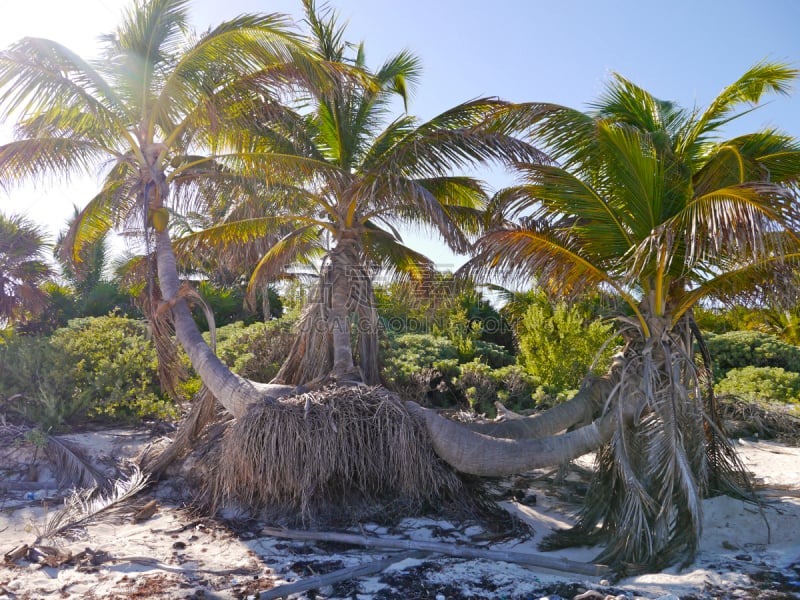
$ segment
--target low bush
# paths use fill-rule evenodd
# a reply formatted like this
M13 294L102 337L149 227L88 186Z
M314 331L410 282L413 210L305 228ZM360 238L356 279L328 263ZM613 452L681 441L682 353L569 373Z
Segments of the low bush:
M45 430L60 430L76 420L85 418L90 408L85 399L74 393L74 360L44 337L25 335L15 335L7 338L0 346L0 413L12 413L28 422L38 424Z
M72 358L74 385L73 395L90 407L90 414L115 420L135 421L143 417L174 418L177 412L173 402L161 393L158 381L156 351L148 335L148 330L145 322L114 315L104 317L88 318L72 320L67 327L57 330L51 337L51 344Z
M705 334L705 340L711 356L714 376L716 381L722 380L730 370L748 367L777 367L790 371L800 373L800 347L785 343L773 335L754 331L734 331L722 334Z
M248 325L238 322L217 329L217 353L221 360L235 372L243 377L261 382L269 382L277 373L288 354L295 339L292 321L280 319L265 323L261 322Z
M588 323L579 308L562 303L553 306L537 303L528 307L521 320L518 333L520 351L519 362L531 377L552 397L565 390L577 389L592 367L596 374L604 374L610 365L611 357L616 350L616 344L608 340L613 336L614 324L597 320Z
M28 420L39 424L45 429L62 429L90 418L109 421L134 422L143 417L174 418L177 412L173 402L161 393L158 382L156 356L144 322L115 315L105 317L83 318L70 321L67 327L56 330L50 338L31 336L14 337L0 347L0 397L5 398L11 408Z
M748 367L730 369L724 378L715 385L714 390L717 395L731 395L749 401L765 404L776 402L787 404L800 404L800 373L789 371L779 367L764 367L746 366Z
M494 415L495 411L493 404L498 399L513 409L532 408L531 394L535 388L534 381L519 365L507 364L515 359L500 346L479 340L475 341L475 358L468 362L461 361L459 352L452 340L446 337L429 334L388 334L383 341L381 354L384 380L390 388L410 399L439 406L466 405L478 412Z

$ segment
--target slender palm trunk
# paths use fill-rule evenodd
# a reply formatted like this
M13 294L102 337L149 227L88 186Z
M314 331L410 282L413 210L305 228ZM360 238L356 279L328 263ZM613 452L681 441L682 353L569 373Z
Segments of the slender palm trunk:
M358 243L354 235L344 235L327 257L318 285L309 299L298 326L298 337L289 355L273 381L280 383L298 385L317 381L329 376L340 382L362 382L372 386L380 383L378 360L378 320L371 280L362 264ZM353 334L353 315L356 319L357 331L357 365L355 360L352 342Z
M331 373L337 380L354 380L358 381L362 379L355 366L352 352L350 313L354 306L352 278L360 266L355 240L351 238L342 238L330 253L328 263L323 274L323 299L328 312L328 325L331 335L333 348L333 362Z

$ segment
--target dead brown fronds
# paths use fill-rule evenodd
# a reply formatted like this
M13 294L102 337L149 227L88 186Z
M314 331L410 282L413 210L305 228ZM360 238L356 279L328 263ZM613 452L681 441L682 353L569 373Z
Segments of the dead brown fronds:
M235 504L264 511L268 515L288 518L307 524L328 513L345 519L347 511L362 511L366 505L403 505L412 511L440 504L467 494L460 477L437 457L428 438L424 423L407 410L397 396L381 387L329 387L274 404L253 406L248 414L229 427L218 449L206 459L211 461L208 495L213 506Z
M205 428L217 419L216 399L206 386L202 385L193 398L191 407L188 413L181 423L173 440L168 446L159 450L148 449L138 458L139 466L154 479L158 479L171 464L188 453L200 438Z
M718 397L721 416L732 436L750 436L755 435L763 439L774 439L792 445L800 445L800 415L792 411L790 406L785 407L777 404L766 406L760 403L747 401L732 395Z

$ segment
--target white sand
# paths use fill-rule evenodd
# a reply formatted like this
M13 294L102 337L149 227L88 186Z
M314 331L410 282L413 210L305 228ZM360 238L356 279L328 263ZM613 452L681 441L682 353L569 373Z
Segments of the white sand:
M87 557L84 565L67 564L57 568L24 562L0 565L0 598L245 598L276 585L306 577L323 563L338 561L337 567L352 566L387 556L380 551L350 550L331 555L318 545L260 536L258 524L249 535L236 535L213 520L195 516L168 501L169 486L160 486L159 511L151 519L138 523L98 523L81 530L76 538L57 540L58 548L76 555L88 548L95 553L105 552L117 560L92 565ZM696 562L688 568L628 578L610 587L600 578L530 568L510 563L449 558L408 559L389 568L382 575L365 578L350 586L346 596L367 599L382 593L385 598L404 597L380 579L410 572L433 598L539 598L546 586L562 583L577 583L580 589L651 598L662 598L704 593L711 599L714 586L730 590L752 586L747 573L784 569L800 561L800 450L772 443L741 441L737 445L744 462L763 483L776 489L765 496L769 503L763 508L722 496L704 502L704 533ZM542 489L536 489L538 502L532 507L508 501L504 506L534 526L535 537L522 542L513 540L484 547L536 552L536 543L551 530L571 524L568 512ZM0 555L34 540L46 516L41 504L15 508L22 495L8 493L0 501ZM481 529L429 519L408 519L390 535L449 543L470 542ZM124 431L73 436L93 451L99 464L135 453L147 436ZM552 554L588 563L598 552L597 548L579 548ZM338 588L325 588L315 597L334 598ZM390 536L382 527L365 525L364 531ZM38 474L46 489L47 468Z

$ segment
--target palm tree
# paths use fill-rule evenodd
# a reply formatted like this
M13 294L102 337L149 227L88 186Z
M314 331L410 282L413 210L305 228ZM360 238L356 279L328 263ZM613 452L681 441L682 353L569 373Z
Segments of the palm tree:
M714 473L719 450L711 390L703 386L703 370L695 363L693 343L703 344L691 310L700 300L768 290L776 294L779 282L796 280L779 276L800 263L800 211L797 204L800 151L798 141L771 129L724 140L719 129L738 116L741 104L757 104L767 92L785 93L798 71L785 64L759 63L728 87L703 111L688 111L657 98L618 75L588 113L550 104L533 104L527 117L533 142L548 152L551 160L518 165L523 184L500 192L495 201L510 221L482 238L467 270L476 275L500 272L507 276L535 277L555 296L574 296L584 291L610 291L622 298L633 316L622 319L620 330L627 344L613 371L602 401L625 406L636 415L632 425L619 418L611 443L600 453L599 475L576 533L584 540L595 536L598 523L611 540L601 560L656 566L694 555L701 525L701 498L709 492L709 472Z
M469 247L469 234L475 232L487 197L483 185L473 178L454 175L455 171L489 160L521 160L538 155L529 145L484 122L510 106L497 100L482 99L459 105L425 123L405 114L387 122L392 102L405 102L420 73L418 60L406 51L388 59L374 73L366 68L363 46L357 47L352 57L334 11L317 10L313 0L304 0L306 19L315 51L328 62L349 64L363 77L342 78L337 86L306 86L302 91L295 120L266 121L239 142L276 163L295 163L308 172L304 178L282 181L274 176L268 192L274 203L259 216L240 207L224 223L179 241L179 256L191 256L271 231L283 234L262 257L250 280L251 291L288 272L293 264L323 261L318 284L305 313L295 348L276 379L282 383L301 384L331 375L338 381L380 382L377 361L377 316L371 278L377 270L417 279L433 272L433 261L404 245L397 228L403 225L420 225L435 229L453 250L465 252ZM351 344L351 316L356 324L358 367Z
M50 40L24 38L0 54L0 118L17 118L16 140L0 147L0 180L11 182L39 179L50 174L64 179L105 166L102 189L81 212L64 243L80 261L83 246L102 237L113 225L143 235L148 256L154 239L160 292L171 308L177 337L214 394L232 414L241 415L247 405L288 389L284 386L259 386L231 374L203 341L181 294L167 220L169 211L185 206L207 206L211 198L224 190L226 194L249 192L253 174L263 172L264 162L259 156L236 156L237 165L247 164L249 171L234 177L223 165L232 159L226 142L246 121L280 113L281 106L264 101L293 79L297 65L303 65L304 76L317 76L310 59L284 17L277 15L242 15L197 36L188 29L188 0L134 0L116 31L104 37L104 54L96 64L84 60L59 44Z
M6 216L0 213L0 325L5 326L16 321L24 321L28 315L34 315L42 311L47 306L48 296L40 287L53 273L45 259L46 242L42 233L33 223L21 216Z

